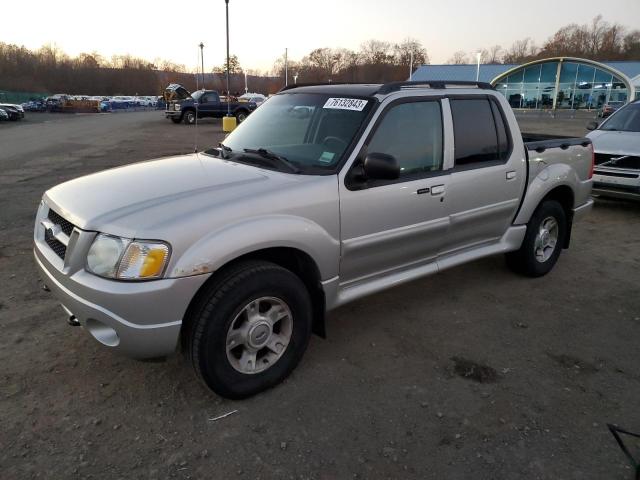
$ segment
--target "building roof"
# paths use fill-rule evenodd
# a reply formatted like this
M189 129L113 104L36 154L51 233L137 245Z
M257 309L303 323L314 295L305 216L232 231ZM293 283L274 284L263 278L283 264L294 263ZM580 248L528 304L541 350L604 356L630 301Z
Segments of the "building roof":
M437 81L452 80L450 81L466 80L471 81L476 80L476 76L477 64L462 64L460 65L422 65L413 73L412 80L417 81L433 80ZM487 82L491 82L494 78L510 69L519 66L516 64L480 64L479 81Z
M453 81L462 80L476 80L477 64L463 64L461 65L421 65L413 74L412 79L417 81L434 80L449 80ZM640 61L602 61L601 63L609 67L622 73L632 80L633 85L640 85ZM495 78L500 75L511 69L520 66L517 64L480 64L479 81L490 82Z

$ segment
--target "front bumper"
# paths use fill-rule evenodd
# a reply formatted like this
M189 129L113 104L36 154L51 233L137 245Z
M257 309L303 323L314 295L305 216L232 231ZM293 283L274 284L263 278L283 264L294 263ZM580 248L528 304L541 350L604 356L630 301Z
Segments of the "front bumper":
M61 303L68 315L72 315L96 340L114 350L134 358L150 358L168 355L176 350L183 317L192 298L209 276L205 275L141 282L131 282L117 281L101 278L87 272L82 268L69 273L60 258L44 244L37 241L34 250L36 263L44 282Z
M593 194L598 196L631 200L640 201L640 188L630 188L612 185L608 183L595 183L593 190Z
M178 111L169 110L165 110L165 118L178 118L182 116L182 111L178 110Z

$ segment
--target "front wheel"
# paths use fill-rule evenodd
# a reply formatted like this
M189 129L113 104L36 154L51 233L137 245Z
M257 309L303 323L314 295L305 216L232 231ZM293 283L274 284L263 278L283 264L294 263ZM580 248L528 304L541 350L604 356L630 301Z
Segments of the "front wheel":
M183 115L183 119L185 124L190 125L194 124L196 121L196 115L195 111L191 110L187 110Z
M310 296L301 280L293 273L277 265L267 262L253 261L240 263L225 272L200 298L199 306L193 310L188 341L188 351L196 373L211 390L224 397L238 399L253 395L277 384L287 377L299 362L307 346L311 332L312 312Z
M547 200L540 204L532 216L528 224L524 240L519 250L506 255L507 265L514 271L532 277L538 277L547 274L554 266L557 261L563 247L567 233L567 221L566 214L560 203L554 200Z

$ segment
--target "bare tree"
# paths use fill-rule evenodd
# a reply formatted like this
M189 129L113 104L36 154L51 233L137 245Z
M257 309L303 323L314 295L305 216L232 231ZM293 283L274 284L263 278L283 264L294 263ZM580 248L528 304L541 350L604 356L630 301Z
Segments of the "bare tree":
M527 38L514 42L512 46L505 53L503 57L503 63L522 63L535 57L539 50L528 36Z
M360 58L363 63L376 64L380 64L393 63L392 46L389 42L372 39L362 43L360 50Z
M454 52L454 53L452 57L448 59L446 63L451 64L457 65L461 64L465 64L469 63L468 58L466 52L465 52L461 50Z
M413 56L413 65L428 64L429 62L429 58L426 50L418 40L408 37L400 43L393 46L396 65L409 66L411 59L412 54Z
M499 64L501 61L503 53L503 48L499 45L494 45L489 48L486 52L487 52L486 57L483 61L483 63L492 64Z

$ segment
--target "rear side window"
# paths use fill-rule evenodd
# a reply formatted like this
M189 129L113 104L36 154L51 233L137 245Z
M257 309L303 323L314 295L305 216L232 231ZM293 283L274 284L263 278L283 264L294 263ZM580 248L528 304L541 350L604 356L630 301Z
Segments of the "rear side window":
M453 120L455 147L455 165L460 166L488 162L506 160L510 149L509 138L502 115L496 104L485 98L476 99L450 99Z
M443 137L442 116L439 101L418 101L420 102L402 103L391 107L384 115L368 145L368 152L392 154L399 162L402 177L439 170L442 168L443 149L442 141Z

